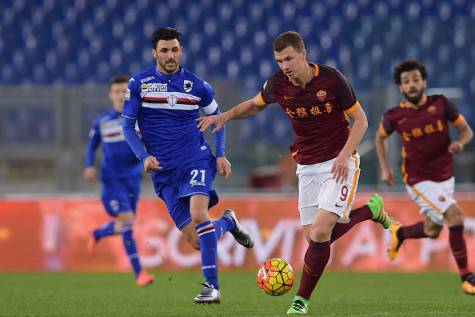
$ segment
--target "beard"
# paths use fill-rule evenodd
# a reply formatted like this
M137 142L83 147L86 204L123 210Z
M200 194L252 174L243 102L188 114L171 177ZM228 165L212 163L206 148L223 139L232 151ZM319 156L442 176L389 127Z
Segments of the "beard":
M164 70L169 74L175 73L179 66L177 62L175 61L168 61L164 63L159 63L160 67Z
M404 97L410 102L415 105L418 105L423 96L423 90L419 91L418 90L416 95L414 95L410 96L409 94L405 93L404 92ZM415 92L413 91L409 92L411 93Z

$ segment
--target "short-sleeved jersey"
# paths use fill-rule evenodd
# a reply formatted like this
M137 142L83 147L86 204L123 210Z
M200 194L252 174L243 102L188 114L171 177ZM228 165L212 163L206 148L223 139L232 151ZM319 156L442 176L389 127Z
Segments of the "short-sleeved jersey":
M210 85L192 73L182 68L176 73L169 75L160 73L154 66L133 77L129 83L129 95L125 104L124 116L128 118L137 119L147 153L156 157L164 169L169 169L189 164L194 161L211 157L212 153L209 145L205 140L201 131L196 127L200 109L207 114L213 113L218 107L214 97L214 91Z
M95 153L98 146L102 143L103 153L103 158L101 164L101 178L104 179L130 178L141 177L143 172L143 168L141 163L130 148L125 139L122 129L122 120L121 113L114 110L109 111L101 114L97 117L89 134L89 138L88 151L86 161L86 166L93 166Z
M448 124L449 121L457 125L464 121L463 117L459 112L456 106L443 95L433 95L427 97L427 102L423 105L416 108L409 105L406 101L402 101L399 105L389 110L384 114L383 121L380 125L380 133L384 136L388 136L395 131L400 134L403 145L402 154L403 158L402 169L404 182L411 186L422 181L428 180L439 182L446 180L453 176L453 171L452 156L448 150L451 141Z
M294 85L282 71L275 72L265 83L260 93L262 104L278 103L288 116L296 135L296 139L291 147L291 152L297 163L304 165L316 164L335 158L343 148L349 136L349 124L346 116L360 107L352 88L346 79L337 69L321 64L311 64L314 68L314 77L305 89Z

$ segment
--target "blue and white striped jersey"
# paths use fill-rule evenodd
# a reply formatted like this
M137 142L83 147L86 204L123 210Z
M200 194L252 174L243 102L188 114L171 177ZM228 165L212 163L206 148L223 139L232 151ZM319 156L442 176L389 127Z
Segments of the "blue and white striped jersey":
M132 145L134 152L142 161L148 154L156 157L164 169L168 169L189 164L194 161L210 157L212 152L202 133L197 127L197 120L202 110L206 115L219 113L218 105L214 98L214 90L210 85L192 73L182 68L176 73L169 75L158 72L155 66L133 77L129 83L129 93L125 105L123 116L127 119L137 120L146 152L139 148ZM217 140L216 156L224 156L224 131Z
M124 136L122 128L122 123L123 119L120 113L114 110L109 111L101 114L97 117L91 130L89 136L86 159L86 167L94 166L95 154L100 144L102 143L103 153L103 158L101 164L101 179L107 179L125 178L136 177L141 177L143 171L143 167L141 163L137 158L127 143Z

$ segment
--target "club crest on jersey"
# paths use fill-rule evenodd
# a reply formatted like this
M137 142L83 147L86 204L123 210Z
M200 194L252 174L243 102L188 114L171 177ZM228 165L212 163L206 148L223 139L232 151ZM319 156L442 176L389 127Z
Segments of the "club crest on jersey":
M177 100L177 96L173 95L171 95L167 97L167 101L169 105L173 107L175 104L176 106Z
M436 107L432 105L430 106L429 106L427 110L430 114L434 114L436 111Z
M324 101L326 98L327 92L324 90L319 90L316 94L317 99L321 101Z
M193 82L189 80L184 80L183 87L185 92L190 92L192 90L193 86Z

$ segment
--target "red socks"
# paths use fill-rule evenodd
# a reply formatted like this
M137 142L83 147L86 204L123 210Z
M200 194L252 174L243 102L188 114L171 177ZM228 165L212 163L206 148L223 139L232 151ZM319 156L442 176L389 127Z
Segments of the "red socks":
M311 240L308 248L305 255L302 276L300 286L297 295L298 295L307 299L310 299L312 293L317 283L325 268L330 256L330 242L328 241L319 243Z

